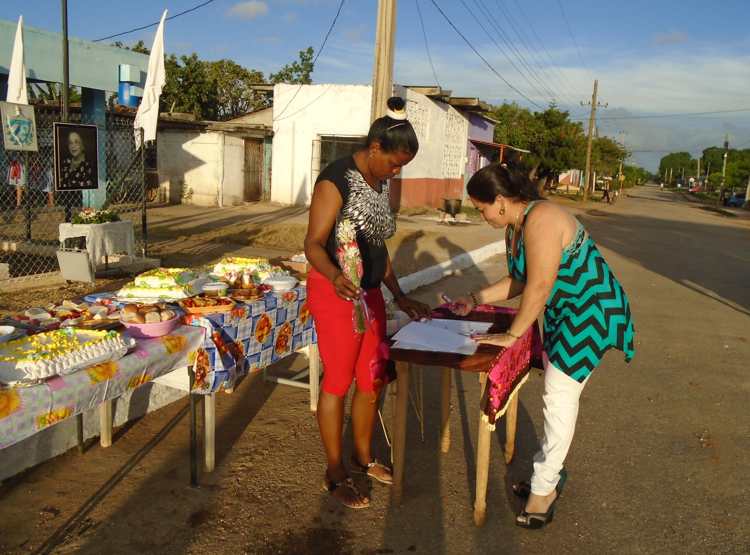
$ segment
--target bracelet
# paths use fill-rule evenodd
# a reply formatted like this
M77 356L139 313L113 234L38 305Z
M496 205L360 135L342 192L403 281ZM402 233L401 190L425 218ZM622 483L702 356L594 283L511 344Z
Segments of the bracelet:
M474 292L471 292L469 295L473 302L475 306L476 307L480 305L481 304L478 300Z
M514 338L515 339L520 339L520 336L514 334L509 330L505 332L506 334Z

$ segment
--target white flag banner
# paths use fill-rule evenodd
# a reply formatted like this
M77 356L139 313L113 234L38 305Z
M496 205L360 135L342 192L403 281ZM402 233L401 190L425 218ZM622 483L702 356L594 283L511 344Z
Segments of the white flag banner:
M26 76L26 70L24 62L23 33L23 17L20 16L18 22L12 54L8 78L7 101L18 104L28 104Z
M143 96L134 121L135 140L136 148L140 148L140 129L143 128L143 137L145 141L152 141L156 139L156 132L159 114L159 100L166 78L164 59L164 24L167 14L165 9L156 32L149 59L148 72L144 88Z

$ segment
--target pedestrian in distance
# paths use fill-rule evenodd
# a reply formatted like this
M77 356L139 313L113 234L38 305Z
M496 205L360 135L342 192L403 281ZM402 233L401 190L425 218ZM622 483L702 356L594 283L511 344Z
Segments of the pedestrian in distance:
M634 331L628 297L582 224L560 206L541 199L536 188L525 175L493 164L480 170L472 176L467 186L469 198L488 224L496 228L504 228L509 275L494 284L460 297L454 301L454 313L465 317L478 305L495 303L521 296L520 308L507 333L476 335L475 341L505 347L512 345L542 314L544 319L544 435L539 452L534 456L532 480L514 485L515 493L525 499L525 505L516 518L516 525L527 528L541 528L551 521L567 475L563 465L573 438L581 392L608 349L615 348L624 352L627 362L634 356Z
M317 408L317 418L327 462L323 487L337 500L350 509L366 508L370 501L368 495L359 491L349 474L343 460L342 445L345 396L356 378L356 387L352 403L352 425L354 440L354 452L351 459L352 468L382 483L392 484L392 469L372 457L371 444L381 388L388 382L385 303L380 287L382 282L389 288L399 308L414 318L429 317L430 308L407 297L400 289L385 242L395 231L395 221L390 206L388 179L397 175L415 156L419 147L416 133L406 117L405 101L398 97L391 97L386 115L372 122L364 148L351 155L333 162L321 172L314 187L304 251L312 267L307 278L308 305L315 321L320 354L324 368L322 390ZM352 251L359 250L361 279L350 279L339 261L340 249L347 246ZM351 233L352 225L356 234L356 249L349 243L342 245L339 239L343 230ZM356 317L358 309L368 313L367 322ZM362 333L352 322L356 320L364 324Z

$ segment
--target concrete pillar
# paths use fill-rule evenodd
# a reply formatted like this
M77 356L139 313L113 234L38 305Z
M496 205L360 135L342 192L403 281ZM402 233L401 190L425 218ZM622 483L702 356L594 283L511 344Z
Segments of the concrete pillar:
M271 197L271 179L272 157L272 137L266 136L263 141L264 145L263 176L262 183L262 195L261 197L263 201L270 201Z
M106 179L107 171L106 148L106 100L104 91L86 88L82 88L82 123L98 125L98 172L99 186L97 190L83 191L83 207L101 208L106 200Z

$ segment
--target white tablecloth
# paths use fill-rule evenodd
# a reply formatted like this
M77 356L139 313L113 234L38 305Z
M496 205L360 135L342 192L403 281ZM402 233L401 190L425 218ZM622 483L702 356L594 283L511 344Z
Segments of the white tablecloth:
M59 228L59 240L62 245L67 238L86 237L86 248L89 258L94 266L105 260L105 255L123 253L133 256L135 252L135 245L133 225L131 221L112 222L100 224L80 224L60 223Z

